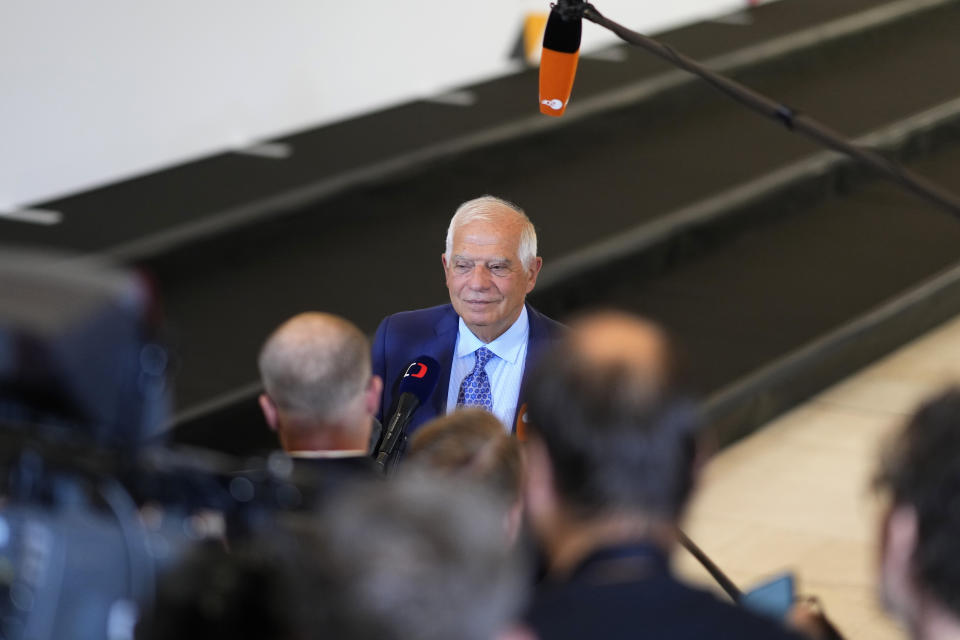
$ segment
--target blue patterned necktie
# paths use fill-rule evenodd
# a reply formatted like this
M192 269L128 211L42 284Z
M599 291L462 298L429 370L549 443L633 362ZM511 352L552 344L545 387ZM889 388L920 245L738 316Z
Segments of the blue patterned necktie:
M462 380L457 400L457 407L478 407L492 412L492 397L489 379L485 369L486 364L495 355L485 347L481 347L474 352L475 358L475 365L472 371Z

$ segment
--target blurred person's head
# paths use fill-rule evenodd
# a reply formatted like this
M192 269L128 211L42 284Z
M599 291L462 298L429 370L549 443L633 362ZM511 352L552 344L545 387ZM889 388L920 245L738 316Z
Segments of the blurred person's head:
M698 421L694 407L675 391L672 350L662 330L649 322L626 314L609 312L592 315L574 324L569 335L541 359L530 378L528 387L527 506L532 526L556 565L566 562L556 554L573 553L563 548L575 532L592 531L578 536L583 539L643 538L664 545L672 544L674 527L688 499L693 483Z
M505 432L502 424L497 417L482 409L465 408L435 419L417 430L411 440L405 464L425 468L444 476L460 477L475 481L495 493L508 507L505 522L509 539L515 539L521 523L523 466L522 450L516 439Z
M328 637L410 640L487 640L505 635L518 616L525 594L522 563L504 542L499 504L485 491L471 483L422 475L399 475L386 486L369 486L345 493L324 512L325 521L319 536L326 564L335 572L342 587L331 597L337 618Z
M258 362L264 391L258 400L268 425L277 432L282 445L286 451L341 450L364 450L368 449L373 416L377 410L382 383L378 377L372 375L368 340L358 328L348 321L333 314L310 312L300 314L285 322L270 335L261 350Z
M510 637L525 595L521 569L503 540L503 532L497 520L498 507L486 493L450 478L441 485L422 476L396 476L391 483L361 483L340 494L317 515L285 514L278 516L271 530L232 544L229 550L220 545L198 546L161 579L155 600L137 627L137 640L178 640L185 637L200 637L206 640L306 640L314 638L349 638L353 640L487 640Z
M887 447L875 485L889 494L890 504L882 523L881 542L881 587L885 605L906 624L914 638L934 638L960 635L960 388L952 388L923 403Z
M456 211L449 224L442 262L452 306L473 334L485 342L490 342L506 331L519 317L527 294L534 288L543 260L537 256L537 239L533 225L522 209L510 202L491 196L483 196L463 203Z

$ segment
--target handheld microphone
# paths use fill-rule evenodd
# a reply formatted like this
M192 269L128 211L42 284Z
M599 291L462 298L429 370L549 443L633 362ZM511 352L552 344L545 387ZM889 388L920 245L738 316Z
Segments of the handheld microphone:
M539 78L539 100L541 113L553 116L560 116L565 112L571 93L578 62L582 28L582 18L565 16L561 6L554 6L551 11L545 28ZM580 4L562 1L559 5Z
M376 463L385 470L409 424L416 409L427 400L436 386L439 375L439 362L428 356L420 356L408 365L400 381L397 408L388 423L375 456Z

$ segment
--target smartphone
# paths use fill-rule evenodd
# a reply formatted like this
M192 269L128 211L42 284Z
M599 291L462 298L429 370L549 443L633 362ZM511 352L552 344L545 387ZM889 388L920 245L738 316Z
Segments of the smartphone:
M740 602L744 607L757 613L783 622L795 600L795 580L793 572L784 572L754 587L742 595Z

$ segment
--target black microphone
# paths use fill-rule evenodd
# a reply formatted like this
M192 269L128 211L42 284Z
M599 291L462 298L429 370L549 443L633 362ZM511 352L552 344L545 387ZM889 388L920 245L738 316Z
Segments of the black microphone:
M579 56L582 27L582 18L571 15L578 5L583 3L576 0L562 0L552 8L545 28L539 78L539 93L540 111L546 115L559 116L565 112L571 94Z
M376 463L385 470L409 424L416 409L427 400L436 386L439 375L439 362L428 356L420 356L408 365L400 381L399 388L400 393L396 410L389 420L375 457Z

